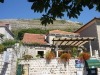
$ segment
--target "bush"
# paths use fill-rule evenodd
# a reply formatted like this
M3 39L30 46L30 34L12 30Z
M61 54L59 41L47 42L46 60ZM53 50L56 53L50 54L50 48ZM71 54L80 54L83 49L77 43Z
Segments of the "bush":
M0 33L0 37L3 38L4 36L5 35Z
M22 40L22 39L24 35L24 33L29 33L40 34L44 34L48 33L49 30L43 30L38 28L36 29L31 28L33 29L23 29L18 32L18 37L16 37L20 40Z
M11 47L17 42L14 40L7 40L3 41L2 45L3 44L5 48L10 47Z
M23 58L25 60L29 60L33 58L31 55L24 55Z
M0 52L1 54L4 50L4 47L1 43L0 45Z

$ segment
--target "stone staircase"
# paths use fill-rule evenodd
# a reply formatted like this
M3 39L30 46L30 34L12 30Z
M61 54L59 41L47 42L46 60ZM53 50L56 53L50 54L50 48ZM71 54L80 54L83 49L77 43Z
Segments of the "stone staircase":
M0 54L0 75L11 75L10 71L11 73L11 64L7 63L3 61L3 54Z
M45 59L38 59L34 60L24 61L24 60L19 63L21 64L25 64L23 65L28 64L27 68L28 66L27 70L25 70L26 68L23 69L28 72L28 75L76 75L76 73L78 69L82 71L83 69L84 68L79 68L81 69L77 68L79 69L75 68L75 59L71 59L69 62L69 65L65 64L67 65L65 67L63 63L58 63L58 59L54 59L48 64ZM26 75L25 73L24 75Z
M0 75L16 75L16 60L14 63L13 59L14 59L12 52L11 50L8 58L9 62L5 62L4 59L4 53L2 54L0 54ZM9 50L10 49L6 50L9 51Z

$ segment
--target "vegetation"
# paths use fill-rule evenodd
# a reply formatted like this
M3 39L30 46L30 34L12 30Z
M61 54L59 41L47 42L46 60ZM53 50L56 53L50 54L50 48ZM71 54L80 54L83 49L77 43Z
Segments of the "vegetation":
M23 29L18 32L18 36L17 39L22 40L24 33L29 33L40 34L44 34L48 33L48 30L36 29L32 29L34 28L30 29Z
M0 46L0 54L5 50L3 45L1 43Z
M64 63L64 67L66 67L66 62L68 62L71 57L71 54L69 53L63 53L60 57L61 62Z
M89 59L90 58L90 54L86 52L84 52L80 54L79 57L80 60L84 60L84 61Z
M33 58L31 55L24 55L23 58L25 60L29 60Z
M100 1L98 0L28 0L28 1L33 3L31 9L35 12L40 13L44 12L46 13L42 15L41 20L43 22L40 22L44 25L46 25L54 22L52 21L55 20L57 18L62 18L65 14L66 12L66 15L70 18L78 18L78 17L81 13L83 11L84 7L88 7L89 9L93 9L95 7L97 11L99 11L100 13ZM3 4L4 0L0 0L0 2L2 2Z
M3 4L4 0L0 0L0 2L2 2Z
M39 54L35 56L38 58L40 58L42 56Z
M5 40L4 42L3 40L2 46L3 44L5 48L10 47L11 47L17 42L14 40Z
M52 23L53 23L53 19L54 20L57 18L61 18L65 15L64 12L65 12L68 17L71 18L78 18L78 17L81 13L83 11L84 7L88 7L90 9L94 9L92 8L96 7L96 10L100 12L100 1L98 0L28 0L29 2L33 2L33 4L31 8L33 11L39 13L37 12L41 13L44 12L46 13L42 15L41 20L42 22L41 23L45 25Z
M43 44L39 43L35 42L36 43L22 43L23 45L32 46L39 46Z
M3 38L4 36L5 35L0 33L0 38Z
M69 53L63 53L60 57L60 58L62 62L66 62L69 61L70 57L71 59L71 54Z
M47 62L49 63L51 60L51 59L55 58L55 53L51 51L48 51L45 56Z
M5 40L5 42L4 40L2 44L0 44L0 53L1 53L5 50L7 49L5 48L11 47L17 42L14 40Z
M78 54L78 49L75 47L73 47L71 51L72 58L73 56L75 58Z
M44 30L37 28L30 28L32 29L28 28L30 29L25 29L15 30L11 31L14 33L15 39L20 40L22 40L24 33L28 33L41 34L46 34L51 30ZM70 28L71 29L66 29L62 31L67 31L72 32L74 30Z

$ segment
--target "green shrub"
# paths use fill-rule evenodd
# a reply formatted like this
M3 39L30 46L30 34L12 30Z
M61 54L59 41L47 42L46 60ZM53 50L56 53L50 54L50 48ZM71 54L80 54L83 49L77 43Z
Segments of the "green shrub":
M7 40L3 41L2 45L3 44L5 48L10 47L11 47L17 42L14 40Z
M36 29L31 28L33 29L23 29L18 32L18 35L17 37L19 40L23 40L22 39L24 35L24 33L29 33L40 34L44 34L48 33L49 30L43 30L38 28Z
M25 60L29 60L33 58L31 55L24 55L23 58Z
M1 43L0 46L0 54L4 51L4 47Z

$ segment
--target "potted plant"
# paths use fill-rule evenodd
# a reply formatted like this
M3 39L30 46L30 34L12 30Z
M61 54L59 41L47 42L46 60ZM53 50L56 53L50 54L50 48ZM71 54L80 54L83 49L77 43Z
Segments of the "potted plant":
M63 53L60 57L61 62L64 63L65 68L66 66L66 62L68 62L71 57L71 54L69 53Z
M51 59L53 59L55 57L55 53L51 51L48 51L45 56L47 63L50 63Z
M76 58L78 53L78 49L75 47L73 47L71 51L71 54L73 58Z
M86 68L87 64L86 60L90 59L90 54L88 52L84 52L79 55L79 59L80 59L82 63L83 61L84 67L84 71L86 71Z
M84 52L80 54L79 57L80 60L85 61L89 59L90 59L90 54L88 52Z

